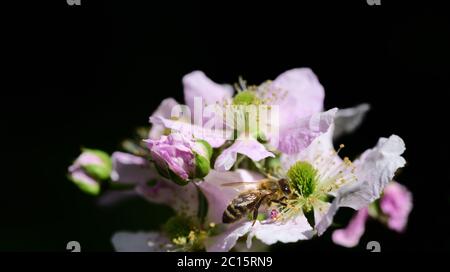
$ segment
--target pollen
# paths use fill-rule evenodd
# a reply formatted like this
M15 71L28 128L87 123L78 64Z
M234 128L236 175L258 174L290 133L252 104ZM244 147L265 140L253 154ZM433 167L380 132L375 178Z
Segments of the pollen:
M178 238L174 238L172 241L174 244L179 245L184 245L188 242L187 241L186 237L176 237Z

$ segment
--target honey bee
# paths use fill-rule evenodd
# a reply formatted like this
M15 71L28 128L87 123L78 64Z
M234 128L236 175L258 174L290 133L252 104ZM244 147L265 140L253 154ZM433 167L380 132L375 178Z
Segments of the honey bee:
M252 212L253 225L256 222L258 215L259 208L264 205L268 206L272 203L277 203L284 206L287 205L283 202L291 197L292 193L289 183L286 179L281 179L277 180L273 179L263 179L256 182L258 185L256 189L252 189L241 193L232 200L224 211L222 218L223 223L232 223L237 221ZM244 185L249 183L243 182L237 182L233 183L227 183L221 186L229 186Z

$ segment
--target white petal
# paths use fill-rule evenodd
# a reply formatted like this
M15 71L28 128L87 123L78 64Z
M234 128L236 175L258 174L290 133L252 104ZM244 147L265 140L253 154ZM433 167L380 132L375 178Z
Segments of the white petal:
M354 107L345 109L340 109L337 113L335 119L335 126L333 138L337 138L343 135L353 132L362 122L366 114L370 109L370 105L365 103Z
M388 138L381 138L375 148L368 150L362 154L361 158L354 162L356 169L356 174L358 181L347 185L341 188L338 192L334 200L327 213L317 225L318 234L320 235L331 225L333 218L339 207L349 207L356 210L368 206L370 203L379 198L385 186L392 180L397 169L403 167L406 163L405 159L401 156L405 149L405 145L402 139L395 134Z
M281 156L281 164L284 172L286 172L295 162L300 161L307 161L311 163L315 161L318 155L324 156L328 154L332 154L334 150L332 139L334 125L330 125L327 131L322 134L313 140L313 142L305 149L301 152L292 154L287 154L283 153ZM337 162L341 161L339 157L335 156Z
M314 234L312 227L308 223L306 218L302 215L295 218L289 220L285 222L263 223L257 221L249 233L248 242L247 246L251 246L251 240L254 235L257 238L267 245L271 245L277 242L288 243L292 242L296 242L300 240L307 240L312 238Z
M208 237L205 242L206 252L226 252L230 250L235 246L238 239L248 233L248 232L251 227L252 222L245 222L241 223L236 223L228 226L227 230L220 234L215 236Z
M322 220L323 216L325 216L329 209L331 205L330 203L321 201L316 201L313 206L314 210L314 217L316 224Z

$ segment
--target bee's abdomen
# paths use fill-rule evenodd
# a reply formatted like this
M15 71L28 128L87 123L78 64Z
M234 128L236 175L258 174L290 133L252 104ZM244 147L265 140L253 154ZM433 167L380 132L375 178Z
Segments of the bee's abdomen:
M244 207L240 206L229 205L224 212L223 215L222 219L223 223L232 223L237 221L243 217L246 213L246 209Z

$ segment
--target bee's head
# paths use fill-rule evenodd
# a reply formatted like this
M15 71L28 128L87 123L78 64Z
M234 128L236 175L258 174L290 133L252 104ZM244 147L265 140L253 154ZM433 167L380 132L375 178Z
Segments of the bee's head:
M291 191L288 181L285 179L281 179L277 181L279 182L278 183L283 193L287 195L291 193Z

